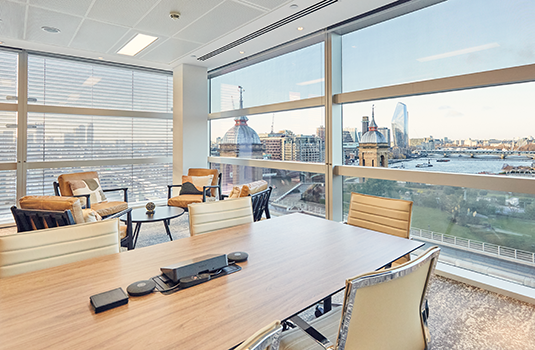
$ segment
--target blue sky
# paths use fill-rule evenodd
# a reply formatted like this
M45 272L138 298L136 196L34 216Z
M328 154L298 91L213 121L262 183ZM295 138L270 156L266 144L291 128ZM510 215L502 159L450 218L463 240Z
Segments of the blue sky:
M449 0L428 8L348 34L343 37L343 91L347 92L423 80L432 79L535 63L535 0ZM535 135L535 114L532 101L535 95L535 83L520 84L361 103L344 106L344 127L359 127L362 116L371 114L371 105L375 104L377 125L389 127L397 101L406 103L409 113L409 138L429 137L459 139L508 139ZM274 103L323 94L323 45L315 46L220 77L211 91L217 90L217 83L239 84L245 87L244 99L246 106ZM318 126L324 123L321 109L280 113L275 115L275 130L290 129L296 133L313 134ZM252 116L249 125L259 132L268 132L273 118L270 114L263 116ZM220 136L235 123L231 120L215 122L212 135Z

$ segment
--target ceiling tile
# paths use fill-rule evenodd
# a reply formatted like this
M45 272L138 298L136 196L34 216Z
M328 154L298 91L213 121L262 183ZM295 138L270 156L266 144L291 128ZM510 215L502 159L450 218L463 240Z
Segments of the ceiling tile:
M118 40L124 36L129 29L125 27L108 24L91 20L84 20L80 28L70 46L76 48L97 52L107 52Z
M172 36L188 25L192 23L219 4L221 4L224 0L161 0L159 4L150 12L143 19L135 28L140 30L154 33L158 35L168 36ZM180 12L180 19L174 20L169 17L170 11L176 11Z
M79 17L63 14L53 11L46 10L31 6L30 5L28 13L28 25L26 29L26 40L47 44L57 45L67 47L80 23L82 19ZM59 33L50 33L46 32L41 29L42 26L56 27L62 31Z
M235 2L225 2L182 31L175 35L176 38L198 42L205 43L209 42L236 29L258 17L265 13L261 11Z
M96 0L88 15L88 18L99 20L114 24L118 24L130 27L132 27L153 7L156 2L155 1L141 0Z
M201 44L198 44L178 39L171 38L161 44L157 47L150 51L145 54L140 54L139 58L145 60L168 64L173 61L183 56L196 49Z
M270 10L275 8L283 4L293 2L293 0L240 0L243 2L261 6Z
M37 6L63 13L76 15L84 17L92 2L92 0L36 0L29 0L30 5L37 5Z
M4 1L0 9L0 40L6 38L23 39L24 27L25 9L25 5L18 3L8 1Z

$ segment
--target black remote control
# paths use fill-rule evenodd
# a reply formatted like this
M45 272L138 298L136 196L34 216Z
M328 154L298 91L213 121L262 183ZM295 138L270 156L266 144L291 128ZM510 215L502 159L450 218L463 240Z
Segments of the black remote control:
M208 273L204 273L198 275L190 276L182 278L179 280L180 286L181 289L190 287L207 281L210 280L211 275Z

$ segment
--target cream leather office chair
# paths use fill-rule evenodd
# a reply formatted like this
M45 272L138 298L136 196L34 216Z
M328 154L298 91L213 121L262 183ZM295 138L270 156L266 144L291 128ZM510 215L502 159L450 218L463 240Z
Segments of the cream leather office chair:
M347 222L348 224L380 232L408 239L410 234L412 207L412 201L408 201L399 199L393 199L355 193L351 193L351 199ZM394 264L400 264L410 260L410 256L406 256L394 262Z
M279 321L274 321L274 322L265 327L258 331L241 344L234 350L279 350L279 342L282 330L282 327Z
M243 198L231 199L222 201L188 204L189 215L190 233L191 236L216 230L243 224L253 222L253 217L251 201L251 197L241 197Z
M346 280L346 285L344 305L321 317L312 321L309 325L297 316L290 319L300 327L283 333L280 342L280 350L313 349L333 349L342 350L346 349L371 350L427 350L430 337L426 322L426 314L423 310L427 286L437 261L440 249L436 246L429 249L416 259L390 269L365 274ZM319 331L314 338L311 334L313 330Z
M10 235L0 236L0 278L7 277L23 273L61 265L100 256L119 252L119 225L118 218L96 222L23 232Z

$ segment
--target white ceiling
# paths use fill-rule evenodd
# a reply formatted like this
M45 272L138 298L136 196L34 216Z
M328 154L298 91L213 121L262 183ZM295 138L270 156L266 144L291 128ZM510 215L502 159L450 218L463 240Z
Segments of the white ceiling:
M231 42L315 4L321 0L27 0L0 0L0 45L84 57L164 69L171 69L181 64L193 64L213 69L307 34L390 3L393 0L341 0L320 10L202 62L191 56L200 57ZM115 53L138 33L157 36L158 40L134 57L120 55ZM60 29L60 33L49 33L42 30L43 25ZM180 19L174 21L168 16L171 11L180 11ZM297 4L297 8L290 8L290 4ZM304 27L301 32L296 27Z

